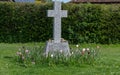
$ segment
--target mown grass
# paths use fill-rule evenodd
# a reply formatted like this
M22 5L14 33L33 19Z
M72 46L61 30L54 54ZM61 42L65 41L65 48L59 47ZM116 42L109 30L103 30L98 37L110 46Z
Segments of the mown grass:
M90 65L86 64L82 64L79 66L60 66L60 65L52 67L39 65L34 65L29 67L25 67L21 65L17 62L14 59L15 56L18 49L22 46L32 46L30 47L40 45L44 46L44 43L35 43L19 44L21 43L15 44L9 44L1 43L0 46L0 75L120 75L120 44L114 45L99 45L101 47L100 50L100 56L95 63ZM90 47L88 46L94 47L98 45L95 44L80 44L80 46L85 47ZM71 45L71 47L74 47L74 45Z

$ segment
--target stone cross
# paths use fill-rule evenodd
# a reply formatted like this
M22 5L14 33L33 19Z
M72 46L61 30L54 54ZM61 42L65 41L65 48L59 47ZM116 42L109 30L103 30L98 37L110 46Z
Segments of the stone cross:
M70 55L70 50L69 46L68 41L63 39L61 41L61 18L63 17L67 17L67 10L61 10L61 2L55 0L54 5L54 10L48 10L48 15L47 13L48 17L54 17L54 21L53 32L53 40L51 40L47 41L45 51L45 55L48 55L49 52L53 54L56 52L61 52L61 50L63 54L64 53L66 55Z
M61 10L61 3L62 2L58 1L55 0L54 5L54 10L48 10L48 17L54 17L54 23L53 36L54 43L60 43L61 41L61 18L63 17L67 17L67 10Z

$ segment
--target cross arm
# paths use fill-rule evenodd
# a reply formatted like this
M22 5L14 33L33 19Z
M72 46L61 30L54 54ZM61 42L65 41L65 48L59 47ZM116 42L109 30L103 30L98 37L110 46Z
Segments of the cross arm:
M48 12L47 16L50 17L54 17L54 11L52 10L48 10Z
M67 10L62 10L61 16L63 17L67 17Z

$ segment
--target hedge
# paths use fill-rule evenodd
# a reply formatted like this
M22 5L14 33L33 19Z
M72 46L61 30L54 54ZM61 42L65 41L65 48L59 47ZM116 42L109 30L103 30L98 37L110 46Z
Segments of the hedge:
M98 43L107 44L120 43L120 4L116 5L92 4L76 4L66 3L68 4L63 4L62 7L64 10L68 10L68 17L66 18L62 18L62 37L66 39L71 43ZM53 4L49 3L44 4L26 3L11 3L13 2L3 3L1 1L0 6L0 42L11 43L16 43L23 42L21 43L28 42L44 42L51 38L52 40L53 18L51 18L47 17L47 10L52 9L53 9Z

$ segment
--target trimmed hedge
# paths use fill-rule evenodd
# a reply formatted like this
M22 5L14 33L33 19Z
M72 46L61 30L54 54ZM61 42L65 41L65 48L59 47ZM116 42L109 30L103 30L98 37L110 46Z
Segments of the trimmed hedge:
M68 40L69 42L74 43L100 43L105 44L120 43L120 5L105 5L87 4L63 4L63 9L68 10L68 17L62 19L62 37ZM53 9L53 4L41 4L23 3L12 3L8 2L10 3L0 3L0 42L14 43L19 42L44 42L50 38L52 38L53 30L52 32L53 24L53 18L48 18L47 15L47 10L52 9Z

